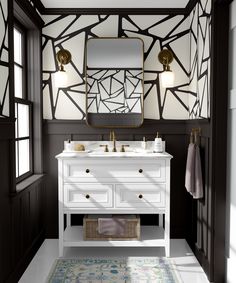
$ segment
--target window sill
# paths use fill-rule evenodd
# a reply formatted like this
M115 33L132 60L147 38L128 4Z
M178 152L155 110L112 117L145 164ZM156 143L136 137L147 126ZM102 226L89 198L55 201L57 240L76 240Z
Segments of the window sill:
M27 188L38 181L43 178L44 174L35 174L25 179L16 185L16 193L19 193Z

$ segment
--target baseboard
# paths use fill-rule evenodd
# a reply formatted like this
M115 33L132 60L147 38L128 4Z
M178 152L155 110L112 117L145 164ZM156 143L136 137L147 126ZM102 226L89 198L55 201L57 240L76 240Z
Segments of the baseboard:
M212 282L213 282L213 275L210 268L210 264L209 261L204 254L203 251L198 248L197 244L196 243L193 249L193 251L196 257L203 269L207 276L209 281Z
M5 283L17 283L26 269L33 258L45 239L45 234L44 230L42 230L35 239L32 244L26 251L25 253L15 267L15 268L8 279L7 279Z

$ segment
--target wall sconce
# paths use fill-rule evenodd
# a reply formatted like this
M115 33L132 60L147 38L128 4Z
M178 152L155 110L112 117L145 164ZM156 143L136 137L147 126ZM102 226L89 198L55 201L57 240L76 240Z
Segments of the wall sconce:
M68 64L71 60L71 54L68 50L64 49L62 49L58 51L56 55L56 58L59 64L59 70L55 75L55 86L58 87L66 87L67 85L68 77L66 72L64 69L64 65Z
M172 87L173 87L175 78L174 73L170 70L170 66L169 65L173 60L173 54L170 50L166 49L163 49L158 55L159 62L162 64L163 64L163 71L160 75L160 77L161 83L163 88Z

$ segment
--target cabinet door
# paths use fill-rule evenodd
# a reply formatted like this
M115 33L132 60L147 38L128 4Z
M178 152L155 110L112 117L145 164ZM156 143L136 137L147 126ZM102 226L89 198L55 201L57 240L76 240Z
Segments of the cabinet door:
M113 200L112 185L110 184L84 184L75 183L71 184L66 184L64 187L64 207L73 208L107 208L111 208L113 205Z
M144 183L142 184L117 184L116 187L116 202L115 206L118 208L164 208L165 206L165 184L149 184Z

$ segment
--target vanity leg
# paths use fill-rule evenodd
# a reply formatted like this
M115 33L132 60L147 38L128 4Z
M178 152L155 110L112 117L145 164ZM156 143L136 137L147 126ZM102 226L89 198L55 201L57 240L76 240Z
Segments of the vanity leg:
M63 203L63 181L61 177L59 179L58 201L58 207L59 231L59 257L61 257L63 256L64 240L64 222ZM58 172L59 176L62 176L63 169L63 165L61 160L58 165Z
M163 214L159 214L158 217L159 215L159 227L164 227L163 224Z
M59 257L63 257L63 247L64 249L63 242L63 238L64 228L63 230L64 224L64 214L59 212Z
M165 216L165 227L164 231L165 243L165 247L166 257L170 257L170 161L169 159L166 163L166 181L167 179L166 188L166 199Z
M67 227L71 226L71 214L67 213L66 216L66 225Z

